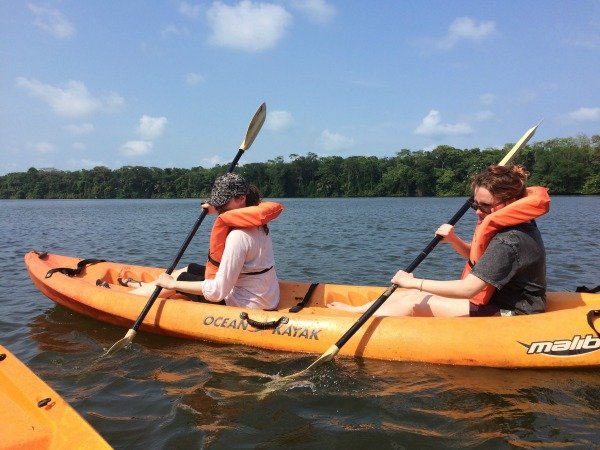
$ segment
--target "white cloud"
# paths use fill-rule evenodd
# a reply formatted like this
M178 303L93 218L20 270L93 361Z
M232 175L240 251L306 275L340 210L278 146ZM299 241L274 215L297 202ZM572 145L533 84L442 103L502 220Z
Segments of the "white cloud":
M75 167L79 167L92 168L102 166L106 166L104 162L96 160L83 159L78 163L73 166Z
M579 109L568 113L567 114L567 118L573 121L580 122L600 121L600 107L596 107L592 108L588 107L583 107Z
M199 74L190 72L186 74L185 79L187 84L190 85L196 85L205 81L205 77Z
M196 19L199 15L201 11L201 7L198 3L198 5L193 5L189 3L185 2L181 2L178 9L181 14L190 19Z
M496 99L496 95L490 93L487 93L480 95L479 99L483 105L488 106L492 105L495 101Z
M123 97L116 93L111 93L107 96L101 100L101 110L107 112L113 112L121 110L125 106L125 101Z
M494 21L483 21L479 23L468 17L458 17L449 26L448 34L438 42L438 47L442 49L452 49L458 42L466 40L469 41L479 42L496 33L496 26Z
M333 151L340 150L352 147L354 144L354 139L342 135L328 130L324 130L321 135L320 140L320 144L323 149L327 151Z
M75 34L75 28L72 24L60 11L46 7L33 4L28 4L29 10L34 14L35 18L34 24L39 28L58 38L69 38Z
M594 50L600 49L600 34L584 37L567 42L574 46Z
M188 32L187 28L184 27L180 28L176 26L171 24L164 27L161 31L161 35L164 39L172 35L175 36L182 36L187 34Z
M93 124L89 123L84 123L80 125L72 124L65 126L65 129L69 132L74 135L82 135L91 133L94 129L94 128Z
M120 149L121 153L129 157L133 157L142 156L150 152L153 146L153 142L143 141L138 140L136 141L129 141L122 145Z
M118 109L124 105L124 98L114 93L103 99L95 97L89 93L84 83L77 81L68 81L64 87L58 87L42 83L35 79L27 79L23 77L17 77L17 85L29 91L30 95L39 98L46 103L58 114L62 116L77 117L88 115L101 110L110 111Z
M293 122L293 118L291 113L286 111L272 111L268 113L265 126L268 129L274 131L279 131L287 129Z
M441 117L439 111L435 110L431 110L428 115L424 118L419 126L415 129L414 133L419 135L432 136L466 135L470 134L473 131L471 127L468 123L444 124L441 123Z
M167 123L166 117L153 117L144 115L140 118L139 125L137 131L141 138L147 141L153 140L161 136L163 133Z
M45 154L52 153L56 152L56 147L54 144L46 142L39 142L32 145L35 152L42 154Z
M81 151L86 149L86 145L84 143L80 142L75 142L72 144L72 148L76 150Z
M67 166L72 168L75 170L88 169L92 169L95 167L102 166L106 167L107 165L102 161L86 159L85 158L81 159L71 158L66 161Z
M217 165L222 165L228 163L228 161L224 160L221 156L217 155L207 158L203 158L201 161L201 166L206 167L213 167Z
M214 2L207 12L207 16L212 32L209 40L213 45L252 52L260 52L274 47L284 35L287 27L292 23L292 15L279 5L263 3L255 3L249 0L244 0L235 6L229 6L218 1Z
M334 6L330 4L325 0L292 0L292 6L308 16L311 21L324 24L329 22L336 14L336 10Z
M480 110L482 111L478 111L475 115L475 119L477 122L481 122L489 120L493 118L494 117L494 113L492 111L488 110Z

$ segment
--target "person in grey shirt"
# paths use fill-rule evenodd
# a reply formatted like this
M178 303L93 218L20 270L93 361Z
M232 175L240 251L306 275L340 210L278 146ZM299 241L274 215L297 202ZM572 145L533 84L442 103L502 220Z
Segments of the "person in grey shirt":
M374 314L381 316L485 316L531 314L545 311L546 269L545 250L541 235L535 223L536 218L548 212L550 201L546 187L527 187L528 172L521 165L507 166L492 165L472 178L473 200L470 205L477 215L477 224L473 240L468 242L456 236L453 225L443 224L435 233L443 237L442 242L451 244L455 251L469 260L461 278L454 280L437 280L417 278L411 273L399 270L391 281L404 290L396 290ZM365 312L373 302L358 306L352 306L339 302L332 302L329 307L355 312Z

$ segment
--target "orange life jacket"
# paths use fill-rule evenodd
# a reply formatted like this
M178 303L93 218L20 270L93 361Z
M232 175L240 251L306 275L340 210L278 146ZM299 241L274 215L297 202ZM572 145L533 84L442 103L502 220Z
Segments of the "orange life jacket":
M265 225L272 220L278 217L284 208L281 204L273 202L261 202L259 205L234 209L223 213L219 214L214 223L210 236L208 260L206 264L205 279L214 279L225 248L225 243L227 236L232 229L239 228L250 228Z
M545 214L549 211L550 205L550 199L547 188L539 186L527 188L525 196L486 216L481 223L476 226L470 248L469 260L465 265L461 277L462 278L466 277L471 272L472 268L485 251L492 237L499 231L504 228L528 222ZM483 305L488 303L494 291L494 286L487 284L483 290L470 299L471 303L479 305Z

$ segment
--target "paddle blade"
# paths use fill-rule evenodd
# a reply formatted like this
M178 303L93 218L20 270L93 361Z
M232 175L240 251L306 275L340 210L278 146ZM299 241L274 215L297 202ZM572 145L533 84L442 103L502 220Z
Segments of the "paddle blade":
M131 343L134 338L137 332L133 329L129 329L124 338L115 343L103 356L107 356L112 354L131 344Z
M340 349L334 344L320 357L305 369L299 372L268 382L263 390L257 395L261 400L272 393L280 390L290 385L298 378L309 371L311 369L324 363L331 361L336 356Z
M262 127L265 121L266 117L266 104L264 101L260 106L256 112L249 125L246 135L239 148L240 150L244 151L250 148Z
M534 135L537 128L542 122L541 120L537 125L529 129L525 133L521 138L506 155L500 162L498 165L505 166L511 164L513 160L517 157L520 151L531 138Z

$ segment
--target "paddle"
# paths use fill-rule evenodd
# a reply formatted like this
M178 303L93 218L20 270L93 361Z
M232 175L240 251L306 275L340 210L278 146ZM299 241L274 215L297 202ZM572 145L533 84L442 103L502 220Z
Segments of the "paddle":
M338 341L333 345L319 358L304 370L295 374L284 377L286 378L294 378L316 366L333 359L342 347L391 295L396 290L397 286L392 283L387 289ZM529 129L500 162L499 165L507 165L511 163L520 151L534 134L541 122ZM437 234L425 248L405 270L407 272L413 272L416 268L443 238ZM447 223L454 226L470 207L470 203L474 197L470 197L459 210Z
M245 151L249 149L257 136L266 118L266 104L262 103L256 112L249 125L244 139L241 143L237 154L229 167L228 172L232 172ZM140 326L162 290L162 287L157 286L131 329L130 328L124 338L114 344L106 353L106 355L113 353L130 344L134 338ZM207 214L207 210L203 208L201 213L178 252L174 260L166 271L167 274L172 274L184 253Z

